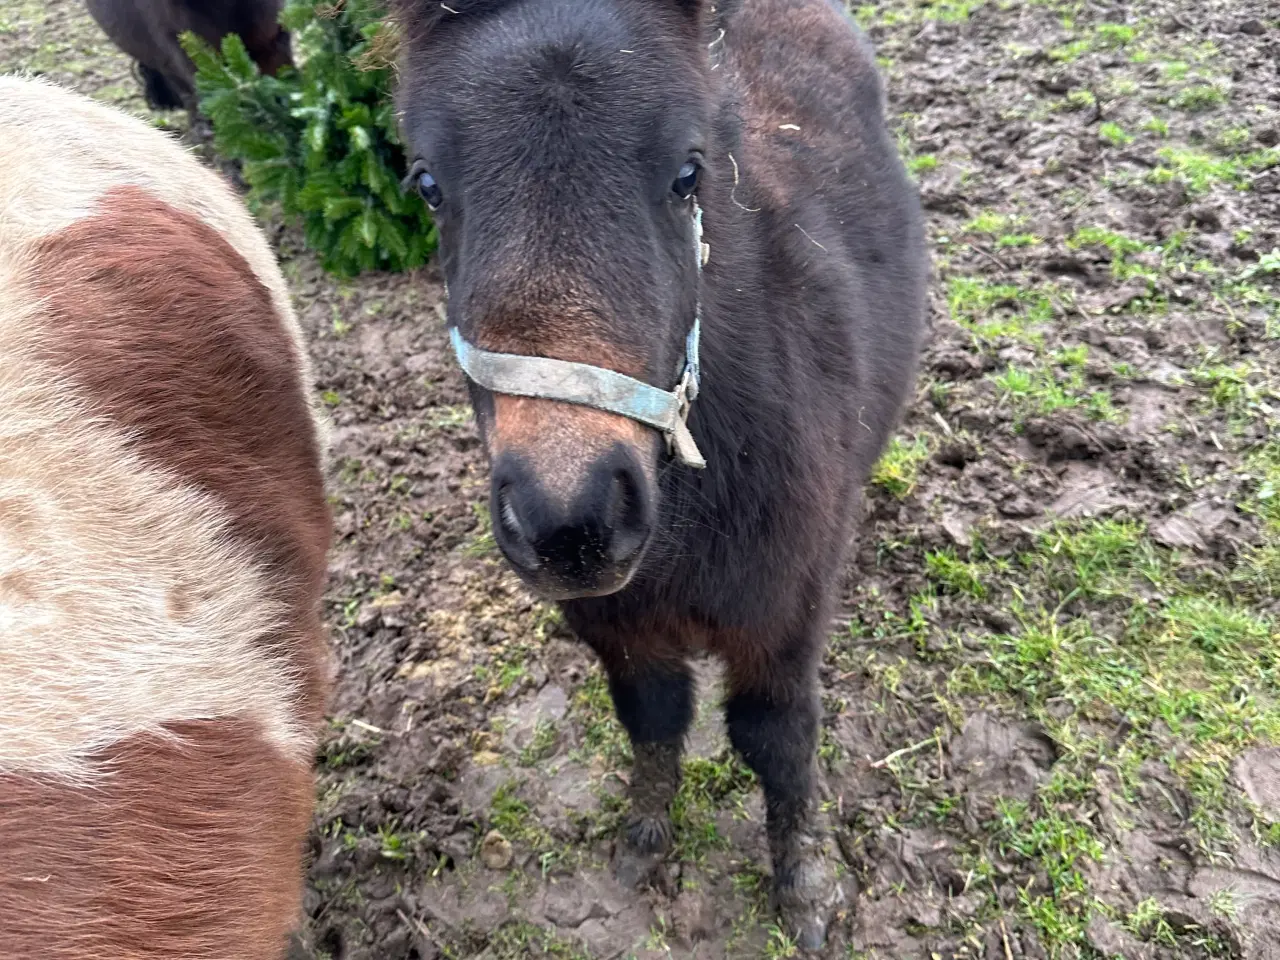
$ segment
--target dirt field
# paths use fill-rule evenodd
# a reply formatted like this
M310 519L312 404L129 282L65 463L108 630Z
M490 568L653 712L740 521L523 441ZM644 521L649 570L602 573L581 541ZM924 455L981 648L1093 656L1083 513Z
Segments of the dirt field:
M858 9L881 54L902 149L923 189L936 265L934 329L911 415L878 472L824 670L823 790L849 903L825 955L852 958L1280 958L1280 121L1280 7L1260 1L887 0ZM488 534L485 466L440 320L441 287L433 271L340 284L322 274L291 231L273 225L336 426L332 489L337 525L328 608L343 672L322 752L302 957L354 960L461 958L789 957L797 951L768 919L761 799L717 727L712 669L676 812L679 845L659 890L631 897L613 885L605 866L619 817L628 752L600 674L547 606L533 601L506 572ZM77 0L0 0L0 70L31 69L134 111L144 109L127 62L108 45Z

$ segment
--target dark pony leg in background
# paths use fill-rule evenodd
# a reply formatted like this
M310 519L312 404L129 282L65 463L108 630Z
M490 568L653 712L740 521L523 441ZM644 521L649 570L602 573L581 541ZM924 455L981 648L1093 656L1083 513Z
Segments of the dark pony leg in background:
M135 68L139 81L143 88L144 96L149 108L153 110L174 110L182 108L186 105L167 77L160 71L140 62L135 62Z
M816 847L824 836L815 819L816 753L820 716L817 670L825 642L825 621L803 625L761 661L728 660L728 694L725 710L730 742L760 780L766 803L766 824L772 863L774 905L792 922L802 941L812 945L820 942L826 925L825 911L841 894L831 883Z

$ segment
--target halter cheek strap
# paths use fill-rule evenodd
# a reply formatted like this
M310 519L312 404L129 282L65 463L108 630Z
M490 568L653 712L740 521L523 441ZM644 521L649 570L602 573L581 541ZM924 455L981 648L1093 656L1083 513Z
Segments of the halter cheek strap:
M621 415L656 429L666 437L670 454L682 465L702 470L707 465L687 425L688 413L700 387L700 346L701 300L699 295L693 324L687 336L684 359L678 383L670 392L606 368L548 358L486 351L469 343L455 326L450 329L451 342L461 368L472 381L492 392L578 404ZM709 246L702 242L702 211L695 201L693 218L696 262L699 278L709 257Z

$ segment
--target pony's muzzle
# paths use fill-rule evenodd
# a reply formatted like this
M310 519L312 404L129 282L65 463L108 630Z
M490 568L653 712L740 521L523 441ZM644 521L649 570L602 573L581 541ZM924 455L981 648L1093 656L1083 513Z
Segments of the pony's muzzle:
M580 405L543 399L495 394L486 433L491 465L491 516L495 540L512 567L534 591L549 599L560 600L611 594L627 586L643 557L656 525L657 467L663 438L657 431L625 417Z
M618 442L607 452L582 467L576 489L566 491L563 484L548 484L534 469L529 458L511 450L500 454L493 464L491 509L494 533L498 546L518 574L543 597L560 600L605 595L623 588L629 582L649 540L653 525L653 495L647 478L632 448Z

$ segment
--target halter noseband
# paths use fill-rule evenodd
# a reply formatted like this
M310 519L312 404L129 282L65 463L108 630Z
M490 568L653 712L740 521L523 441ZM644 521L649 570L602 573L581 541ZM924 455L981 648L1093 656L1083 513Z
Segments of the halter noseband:
M492 392L573 403L621 415L656 429L666 437L670 454L681 464L699 470L707 466L687 425L688 412L700 386L700 346L701 300L699 291L694 321L686 339L685 356L678 383L670 392L606 368L548 358L486 351L469 343L454 325L450 330L451 342L461 368L472 381ZM693 224L698 280L709 257L709 246L702 242L702 211L695 199Z

